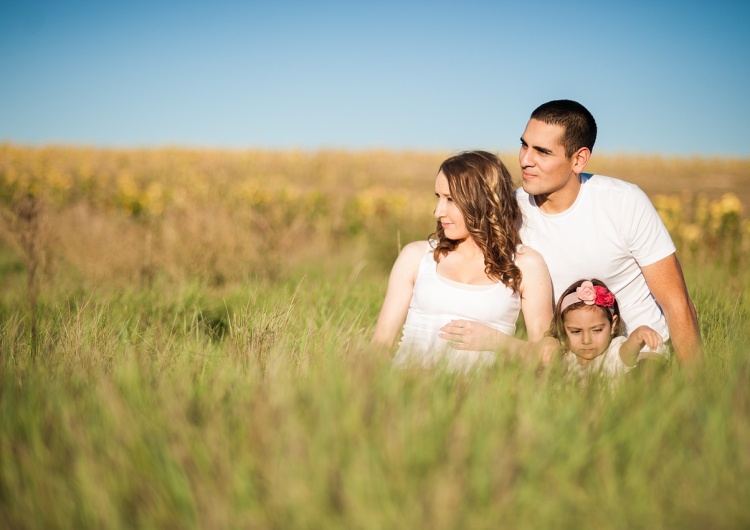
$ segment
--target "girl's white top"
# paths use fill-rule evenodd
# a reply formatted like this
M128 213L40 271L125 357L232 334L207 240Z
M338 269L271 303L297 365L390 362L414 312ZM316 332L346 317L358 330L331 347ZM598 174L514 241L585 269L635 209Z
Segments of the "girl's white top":
M509 335L514 335L521 306L521 295L500 282L489 285L476 285L460 283L440 276L437 271L437 264L433 256L433 248L428 244L424 255L420 263L412 298L402 333L402 337L394 359L395 364L417 364L425 367L434 366L444 359L449 368L462 370L494 362L496 353L492 351L471 351L454 349L449 341L439 338L440 328L454 320L461 319L480 322Z

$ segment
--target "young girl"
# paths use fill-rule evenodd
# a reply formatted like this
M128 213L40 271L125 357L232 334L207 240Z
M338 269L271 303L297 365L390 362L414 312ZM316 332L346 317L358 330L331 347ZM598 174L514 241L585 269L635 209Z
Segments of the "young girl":
M549 334L558 340L563 351L563 361L567 369L576 374L584 376L594 373L613 377L617 377L627 372L635 366L642 348L647 345L652 351L658 348L664 343L661 335L648 326L639 326L627 338L623 336L624 331L617 300L604 283L596 279L577 281L564 291L556 307L552 326Z
M483 151L463 152L443 162L436 177L435 186L437 226L429 241L412 242L403 248L392 269L385 298L371 342L390 351L400 334L401 338L394 360L398 364L417 364L427 368L445 360L448 367L461 370L493 362L498 349L516 353L524 352L529 343L513 338L519 311L523 313L529 341L537 341L542 338L551 321L553 304L551 282L546 264L539 253L522 245L516 223L520 210L513 193L511 176L498 157Z

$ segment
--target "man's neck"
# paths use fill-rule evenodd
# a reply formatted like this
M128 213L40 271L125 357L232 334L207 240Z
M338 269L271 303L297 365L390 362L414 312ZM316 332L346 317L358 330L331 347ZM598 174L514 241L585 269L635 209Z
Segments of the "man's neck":
M534 195L535 204L546 214L558 214L564 212L574 204L577 198L581 188L581 182L580 175L574 175L564 187L548 194Z

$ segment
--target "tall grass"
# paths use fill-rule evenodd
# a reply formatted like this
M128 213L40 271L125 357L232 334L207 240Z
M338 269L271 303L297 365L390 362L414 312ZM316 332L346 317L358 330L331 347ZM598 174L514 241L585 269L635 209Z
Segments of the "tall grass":
M708 353L705 370L689 378L673 365L666 374L634 376L613 393L595 386L581 390L566 384L554 370L540 376L527 366L505 362L466 378L443 372L403 372L392 369L385 360L369 356L365 345L379 288L374 277L357 285L320 277L315 282L254 287L252 292L225 292L226 306L197 285L170 292L112 294L45 311L42 362L29 362L27 337L17 313L3 322L2 337L5 360L0 377L0 523L7 528L127 527L264 528L476 528L517 527L602 528L617 527L742 528L750 522L746 503L750 490L750 396L746 350L747 300L730 286L694 281Z
M36 314L38 356L33 361L25 260L7 225L0 246L0 528L747 528L750 524L750 362L747 357L749 276L741 266L730 267L719 250L680 253L705 342L705 367L693 374L673 364L660 373L636 370L614 391L594 385L581 389L566 382L554 367L540 374L531 365L503 360L489 369L463 376L442 371L398 371L367 348L401 230L404 243L411 237L410 213L394 209L385 191L370 203L356 201L373 193L365 177L339 207L333 190L316 199L328 209L298 204L315 223L284 232L284 223L299 218L288 202L267 203L263 214L277 235L270 238L231 197L189 202L197 210L168 210L151 218L79 198L50 199L48 249L57 265L40 277ZM709 214L700 230L723 250L743 233L711 229ZM256 268L257 246L275 251L270 269ZM108 166L102 153L90 152L92 174ZM741 211L715 209L720 222L736 214L742 227ZM320 166L352 165L343 154ZM680 215L693 215L688 203L680 203ZM739 244L738 264L746 263L747 253ZM277 237L288 237L287 247L273 245ZM373 204L372 217L355 218ZM212 168L226 163L217 154ZM246 214L248 224L234 224Z

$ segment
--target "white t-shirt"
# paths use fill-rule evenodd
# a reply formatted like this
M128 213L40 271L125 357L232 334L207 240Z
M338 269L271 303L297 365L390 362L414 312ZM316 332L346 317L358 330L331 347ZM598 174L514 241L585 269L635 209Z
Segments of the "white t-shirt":
M534 198L522 189L515 190L523 215L521 238L524 243L541 253L547 263L553 283L555 300L572 284L581 279L598 279L605 283L616 296L627 334L641 325L647 325L661 334L665 341L670 337L663 313L653 297L642 274L641 267L652 264L674 253L675 247L667 230L646 194L634 184L601 175L581 174L581 188L574 204L564 212L552 215L546 214L536 205Z
M403 328L401 341L394 358L395 364L407 364L416 363L426 367L434 365L444 359L449 368L465 369L494 362L496 355L491 351L479 351L457 350L451 347L449 342L439 337L440 328L456 318L481 322L513 337L521 306L521 295L500 282L486 285L474 285L457 282L440 276L437 271L437 263L434 259L433 248L426 244L425 253L420 263L408 312Z

